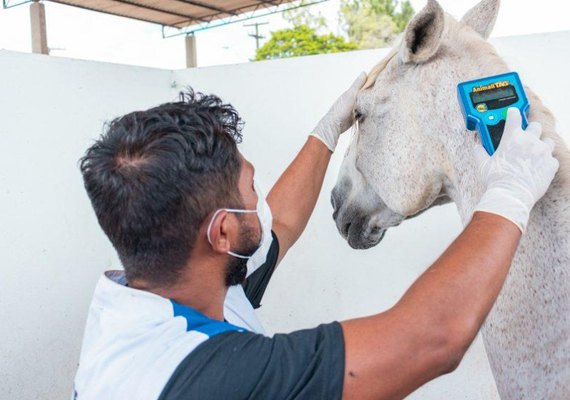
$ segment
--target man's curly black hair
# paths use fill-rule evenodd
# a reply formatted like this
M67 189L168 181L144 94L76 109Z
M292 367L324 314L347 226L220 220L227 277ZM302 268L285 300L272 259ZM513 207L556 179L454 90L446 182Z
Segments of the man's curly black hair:
M104 134L87 151L79 163L85 186L100 225L118 252L128 281L136 279L158 287L166 287L176 282L191 253L200 225L213 210L225 207L240 208L242 203L238 188L241 160L236 144L240 142L243 123L233 105L223 103L219 97L195 92L191 89L181 94L179 101L160 105L145 111L136 111L117 118L106 125Z

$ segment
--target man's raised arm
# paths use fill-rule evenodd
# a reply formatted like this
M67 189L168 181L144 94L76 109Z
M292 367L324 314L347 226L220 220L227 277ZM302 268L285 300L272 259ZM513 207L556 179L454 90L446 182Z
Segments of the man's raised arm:
M357 94L366 80L366 74L362 72L347 91L341 95L318 124L297 156L281 176L270 192L267 199L273 213L273 229L279 239L280 249L279 262L288 250L296 241L304 230L317 201L331 156L342 133L349 129L353 122L353 109Z

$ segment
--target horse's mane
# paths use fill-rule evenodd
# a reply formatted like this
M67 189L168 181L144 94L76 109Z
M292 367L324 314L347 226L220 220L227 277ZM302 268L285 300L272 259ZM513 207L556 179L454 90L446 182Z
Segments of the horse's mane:
M398 52L397 47L393 47L384 59L374 66L368 75L367 79L361 90L364 90L373 87L377 78L381 72L385 69L387 65L390 61Z

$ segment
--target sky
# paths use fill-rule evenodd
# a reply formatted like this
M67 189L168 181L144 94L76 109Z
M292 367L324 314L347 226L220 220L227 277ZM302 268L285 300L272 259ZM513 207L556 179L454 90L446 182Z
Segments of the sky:
M46 1L46 12L48 45L53 56L84 59L170 69L185 68L185 50L183 36L162 39L161 27L157 25L75 8ZM558 0L502 0L501 11L492 36L507 36L570 30L570 1ZM243 22L199 32L196 35L199 67L247 62L255 55L255 40L247 35L253 30L244 26ZM29 3L15 8L0 9L0 49L31 52L29 13ZM338 12L340 0L331 0L311 7L327 19L329 30L337 34L341 33L338 24ZM478 0L438 0L446 11L459 18L475 4ZM247 22L269 22L261 28L261 33L269 37L271 31L287 27L287 22L278 14ZM422 9L427 0L410 0L416 10Z

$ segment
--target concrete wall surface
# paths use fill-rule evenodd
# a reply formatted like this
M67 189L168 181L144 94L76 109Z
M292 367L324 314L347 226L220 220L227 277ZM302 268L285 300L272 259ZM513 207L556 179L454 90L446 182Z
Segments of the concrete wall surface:
M96 280L103 270L120 266L111 246L100 230L83 189L76 161L101 132L103 122L124 113L174 99L178 91L189 85L200 91L215 93L235 105L246 122L241 150L256 166L258 178L267 191L299 149L310 131L331 104L361 70L367 71L387 53L384 49L237 65L169 71L0 51L0 229L0 399L67 399L77 363L86 312ZM317 207L305 233L277 270L259 313L270 332L286 332L327 322L376 313L393 305L406 289L462 229L453 204L430 211L389 231L381 245L366 251L353 251L339 236L332 220L329 196L349 138L347 134L334 156ZM566 93L570 93L570 79L565 75L570 59L570 32L494 39L497 48L559 118L559 130L570 143L570 115L566 110ZM419 389L410 399L494 399L498 398L481 339L477 339L458 370Z
M84 190L77 162L86 149L101 132L104 121L135 109L142 109L171 99L170 71L89 62L0 51L0 210L0 399L63 399L69 397L76 368L86 313L95 282L102 271L118 263L113 249L99 227Z

